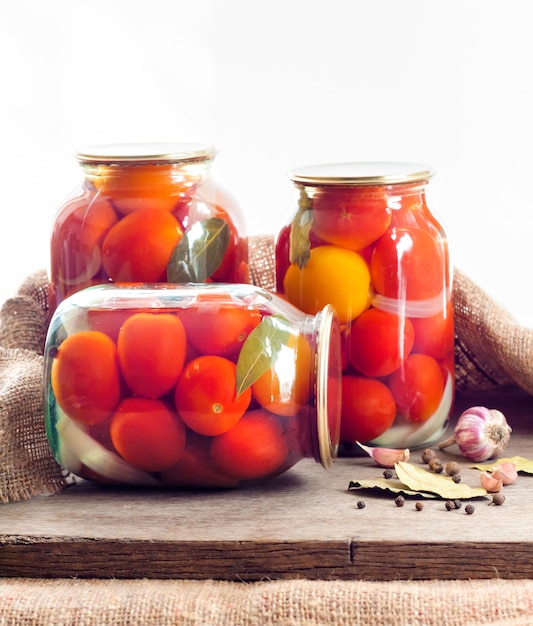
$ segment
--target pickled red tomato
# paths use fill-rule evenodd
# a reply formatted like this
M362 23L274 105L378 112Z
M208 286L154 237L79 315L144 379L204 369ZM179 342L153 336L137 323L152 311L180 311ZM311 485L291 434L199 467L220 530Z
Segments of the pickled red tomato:
M196 358L186 364L176 386L174 396L176 409L183 420L191 429L198 433L211 436L220 434L232 428L243 416L251 401L251 392L250 387L236 396L236 364L221 356L204 356Z
M367 442L381 435L391 427L396 417L396 405L394 397L388 387L382 382L376 379L359 376L345 375L342 379L342 392L340 442L344 443Z
M260 312L255 309L250 309L232 299L229 295L213 293L211 294L199 294L195 302L189 307L182 309L179 314L186 330L188 342L201 354L208 355L216 355L236 359L243 344L250 333L262 320Z
M392 228L384 234L376 244L372 257L370 267L372 283L378 293L393 299L420 300L428 299L438 295L446 286L446 279L445 272L446 262L444 248L428 231L417 228Z
M289 454L288 444L277 418L265 411L260 409L248 412L233 428L214 438L211 447L211 458L214 464L226 475L239 480L250 480L259 479L270 475L281 469Z
M51 385L57 402L63 411L73 420L85 425L92 425L106 420L119 402L121 389L116 344L106 335L97 331L82 331L69 336L60 345L52 363L51 372Z
M292 263L288 268L283 281L284 291L288 301L306 313L315 315L329 303L333 306L342 325L358 317L369 305L370 274L368 265L358 253L335 245L323 245L311 249L309 259L304 267L300 268L297 263Z
M237 486L238 481L223 474L213 463L210 457L210 447L213 440L211 437L203 436L189 430L186 436L186 445L180 458L176 464L162 472L160 478L163 483L171 486L232 488Z
M116 212L107 200L96 198L90 199L84 197L73 200L69 207L70 212L63 221L58 221L54 226L51 243L51 269L52 279L60 282L64 286L82 286L93 278L101 270L102 262L100 245L107 233L118 220Z
M176 384L184 366L187 342L185 330L182 322L177 316L169 313L155 313L137 313L130 316L122 325L118 335L117 346L118 358L122 374L128 386L133 393L143 397L155 399L172 390Z
M445 313L444 311L432 316L419 318L410 318L414 328L415 336L413 351L430 355L439 360L445 359L453 355L454 349L454 338L453 304L451 300L447 305Z
M177 463L181 456L185 447L186 435L185 426L176 414L167 407L163 401L145 398L130 397L123 400L119 405L111 418L110 433L112 442L118 453L128 462L135 467L151 472L162 471L171 467Z
M414 342L414 331L412 323L408 318L403 318L397 315L373 308L360 315L351 325L348 336L348 357L351 364L358 372L370 377L382 377L390 374L400 367L412 350Z
M433 357L423 354L411 354L406 360L400 369L393 373L388 382L389 387L395 399L400 413L410 421L415 422L423 422L430 418L437 410L441 402L444 390L444 381L442 369L438 363Z
M391 212L386 191L383 187L353 187L347 188L323 189L312 198L313 215L312 230L316 236L325 241L351 250L358 251L368 246L378 239L387 229L391 222Z
M165 281L167 266L175 247L183 235L183 231L178 221L172 214L162 210L149 208L138 210L124 217L113 226L103 241L102 250L102 256L103 266L108 276L115 282L152 282Z
M107 195L116 208L123 216L140 209L153 208L169 212L173 211L180 202L188 201L192 196L198 183L191 175L186 176L171 165L164 164L156 165L141 165L121 166L120 171L115 171L108 166L102 167L100 176L94 178L93 183L101 193Z

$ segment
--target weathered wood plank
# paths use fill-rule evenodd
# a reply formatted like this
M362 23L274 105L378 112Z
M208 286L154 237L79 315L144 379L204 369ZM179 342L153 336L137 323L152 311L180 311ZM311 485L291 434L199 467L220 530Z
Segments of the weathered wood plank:
M0 575L37 577L204 578L251 581L274 578L365 579L369 580L483 578L533 578L533 497L533 476L520 476L516 483L505 488L506 500L504 506L488 506L490 499L476 500L474 515L466 515L463 510L447 511L442 500L426 501L423 511L416 511L411 500L403 507L396 507L391 496L347 491L350 479L378 477L382 472L368 457L342 458L327 472L311 460L302 461L295 468L267 484L230 491L153 491L111 488L84 482L56 495L0 506ZM516 392L507 394L477 394L457 397L456 413L475 403L504 410L514 430L506 456L521 455L533 459L533 398ZM464 482L478 487L479 474L451 448L441 458L460 460ZM358 498L366 501L363 510L356 507ZM411 459L416 462L419 454L415 450Z

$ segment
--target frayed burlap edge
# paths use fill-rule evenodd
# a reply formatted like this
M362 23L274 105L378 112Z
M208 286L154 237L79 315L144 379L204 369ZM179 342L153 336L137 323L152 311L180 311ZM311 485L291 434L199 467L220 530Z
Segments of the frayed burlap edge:
M289 580L260 582L249 584L219 581L167 580L66 580L0 579L0 624L68 624L72 626L121 626L127 624L138 624L160 626L246 626L362 626L423 626L525 626L533 623L533 580L413 581L386 582Z
M67 483L67 474L52 457L45 429L43 403L43 353L48 321L46 272L42 271L29 276L16 295L5 302L0 310L0 503L6 503L27 499L33 496L59 492Z

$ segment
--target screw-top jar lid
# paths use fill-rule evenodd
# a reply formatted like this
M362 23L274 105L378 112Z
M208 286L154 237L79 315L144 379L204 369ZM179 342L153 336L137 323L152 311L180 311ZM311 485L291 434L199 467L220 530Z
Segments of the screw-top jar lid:
M367 185L383 185L414 182L426 180L432 177L435 172L425 165L417 163L389 162L349 162L343 163L317 164L296 169L289 173L289 178L294 182L306 185L348 185L352 186Z
M80 162L105 165L127 163L168 163L198 161L212 159L217 155L214 147L208 144L181 142L154 142L152 143L136 143L114 144L90 146L77 152L76 157Z

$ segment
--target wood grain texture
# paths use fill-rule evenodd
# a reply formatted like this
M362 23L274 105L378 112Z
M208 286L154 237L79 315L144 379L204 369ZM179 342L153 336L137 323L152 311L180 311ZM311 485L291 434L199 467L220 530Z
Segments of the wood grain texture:
M404 507L395 507L392 496L348 491L349 480L381 476L381 472L368 457L340 458L328 472L311 460L305 460L285 474L266 484L235 490L156 491L112 488L84 482L60 493L0 507L0 576L36 577L212 579L252 581L284 578L384 580L417 579L533 578L533 476L520 476L516 483L505 488L506 502L500 507L489 505L490 499L475 500L475 514L466 516L464 509L447 511L442 500L426 500L423 511L416 511L410 499ZM503 410L514 430L506 456L521 455L533 459L533 398L511 390L507 393L462 395L457 398L455 414L476 403ZM441 458L460 460L464 482L478 487L478 473L451 448ZM358 510L356 501L364 499L366 507ZM412 462L419 461L419 452L412 451Z

